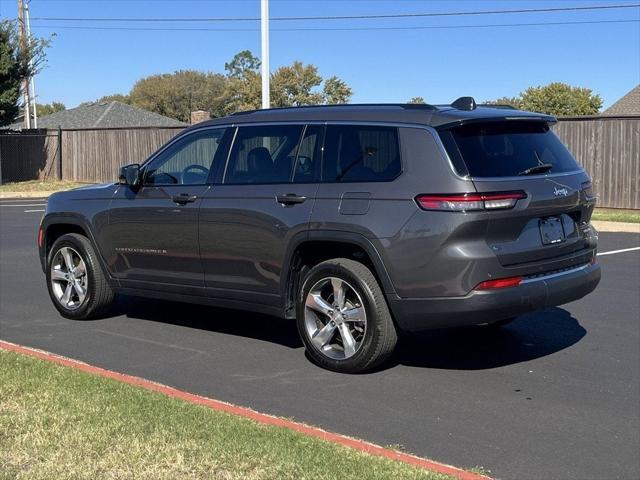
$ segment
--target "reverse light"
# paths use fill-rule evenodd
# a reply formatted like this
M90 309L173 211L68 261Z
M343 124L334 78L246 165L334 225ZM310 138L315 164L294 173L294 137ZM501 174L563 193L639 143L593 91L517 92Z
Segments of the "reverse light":
M505 278L501 279L489 280L482 282L475 287L475 290L482 290L499 289L512 287L517 286L523 281L524 277L520 276L513 277Z
M455 211L460 212L486 210L510 209L514 207L518 200L527 198L527 194L523 191L512 191L508 192L478 193L452 194L424 194L416 196L416 201L421 208L425 210L446 211Z

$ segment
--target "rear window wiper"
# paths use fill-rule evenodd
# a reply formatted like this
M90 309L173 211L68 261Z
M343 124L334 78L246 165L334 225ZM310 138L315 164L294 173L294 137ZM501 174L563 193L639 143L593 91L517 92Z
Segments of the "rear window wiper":
M544 164L537 165L533 167L526 169L518 173L519 176L532 175L534 174L545 173L549 171L553 168L553 164L547 163L542 163Z

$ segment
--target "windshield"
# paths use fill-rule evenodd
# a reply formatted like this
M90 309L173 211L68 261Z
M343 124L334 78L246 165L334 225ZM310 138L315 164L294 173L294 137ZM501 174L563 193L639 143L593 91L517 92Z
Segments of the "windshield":
M439 132L446 149L458 173L475 177L500 177L549 173L549 174L573 171L580 169L572 155L545 123L526 121L506 121L499 122L475 123L447 129Z

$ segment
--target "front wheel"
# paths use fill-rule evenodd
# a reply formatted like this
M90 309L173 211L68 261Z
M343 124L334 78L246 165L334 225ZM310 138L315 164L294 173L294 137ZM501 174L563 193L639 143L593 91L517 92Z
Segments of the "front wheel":
M63 316L73 319L88 319L105 312L114 299L114 294L103 272L94 249L87 238L78 234L66 234L57 239L53 245L47 257L47 270L46 275L49 294L56 308Z
M304 279L297 298L297 323L299 332L308 353L313 361L324 368L345 373L357 373L372 369L381 364L391 355L397 342L397 333L381 288L371 271L363 264L347 259L338 258L323 262L315 266Z

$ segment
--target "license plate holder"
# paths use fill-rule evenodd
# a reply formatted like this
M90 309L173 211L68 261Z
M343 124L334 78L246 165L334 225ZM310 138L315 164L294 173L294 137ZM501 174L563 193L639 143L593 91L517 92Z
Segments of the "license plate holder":
M566 237L561 219L557 217L548 217L550 218L540 219L539 224L540 232L543 245L548 245L557 244L565 241Z

